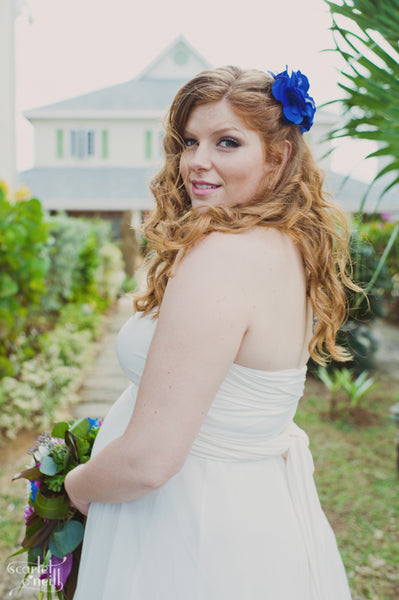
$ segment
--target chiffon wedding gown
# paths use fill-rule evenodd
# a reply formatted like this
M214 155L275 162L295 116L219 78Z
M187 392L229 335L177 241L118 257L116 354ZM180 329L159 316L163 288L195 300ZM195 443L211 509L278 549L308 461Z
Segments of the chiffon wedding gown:
M313 463L306 434L292 422L303 390L307 368L270 372L252 369L233 363L217 393L183 468L162 487L136 500L121 504L92 503L88 515L75 600L350 600L350 594L344 569L333 533L320 506L313 479ZM123 433L133 410L136 393L155 326L151 316L141 317L139 313L128 320L119 333L117 347L120 363L132 383L111 409L102 426L95 444L94 453Z

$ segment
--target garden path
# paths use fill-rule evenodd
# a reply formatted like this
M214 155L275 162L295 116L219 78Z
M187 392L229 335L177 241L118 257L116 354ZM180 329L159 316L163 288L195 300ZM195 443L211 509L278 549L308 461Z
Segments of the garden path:
M116 353L116 337L123 324L133 313L133 302L131 297L127 295L120 298L113 312L110 316L107 330L101 341L99 352L93 366L80 391L80 401L72 409L73 418L89 417L93 418L97 417L104 418L110 407L130 383L128 379L124 374L119 364Z

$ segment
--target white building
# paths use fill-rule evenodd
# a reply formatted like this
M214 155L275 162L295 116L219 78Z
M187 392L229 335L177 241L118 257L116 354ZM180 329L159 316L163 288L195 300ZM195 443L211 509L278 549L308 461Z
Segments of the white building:
M0 66L1 82L0 105L0 179L6 182L10 192L10 197L15 190L16 180L16 151L15 102L15 47L14 22L16 14L14 4L14 0L1 0L0 5Z
M65 210L73 214L92 213L116 218L126 211L150 209L154 204L148 188L149 180L161 165L162 121L177 90L186 81L200 71L211 66L181 35L167 48L140 74L132 80L47 106L28 111L25 115L34 127L35 145L35 167L19 174L19 182L28 186L34 195L39 198L47 210ZM322 137L336 124L336 116L318 109L312 131L306 135L316 157L326 171L328 188L348 212L356 211L367 188L367 183L349 179L342 188L343 176L331 171L329 158L322 158L328 148ZM374 208L376 198L371 196L368 205L370 211ZM383 210L392 210L386 204L385 199ZM398 205L395 197L394 205Z

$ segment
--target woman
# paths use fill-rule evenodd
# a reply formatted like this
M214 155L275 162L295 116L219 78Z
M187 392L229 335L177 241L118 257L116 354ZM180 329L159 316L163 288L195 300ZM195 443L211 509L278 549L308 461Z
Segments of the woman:
M313 466L306 435L292 421L302 393L309 355L322 364L329 355L338 360L346 358L345 351L334 340L345 315L343 284L355 288L345 274L347 259L344 218L322 193L322 177L301 134L312 125L315 106L309 95L307 78L299 72L274 75L228 67L201 73L180 89L169 112L164 143L166 164L151 184L157 205L144 230L154 252L148 272L147 290L135 299L136 315L125 324L118 337L118 354L123 368L133 383L112 408L99 433L92 459L69 474L65 483L72 502L88 517L76 599L192 600L347 600L351 596L335 539L319 503L312 476Z

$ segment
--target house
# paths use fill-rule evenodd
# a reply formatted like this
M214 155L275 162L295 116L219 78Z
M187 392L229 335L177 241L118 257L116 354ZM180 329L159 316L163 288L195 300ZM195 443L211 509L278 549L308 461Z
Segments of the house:
M177 90L186 81L200 71L211 66L183 36L179 37L136 77L126 82L26 112L25 117L34 125L35 145L35 167L19 174L19 182L28 186L34 195L40 198L44 208L53 211L64 210L73 215L100 215L113 220L118 228L122 217L140 211L151 209L153 201L147 185L162 163L162 121ZM342 188L343 176L333 172L328 157L322 158L329 146L322 138L335 124L336 116L318 109L312 131L306 134L316 156L326 171L328 188L347 211L357 211L368 184L351 179ZM374 206L372 197L367 207Z
M161 165L163 128L162 121L175 94L181 85L194 75L211 66L183 37L179 37L139 75L132 80L50 105L26 112L25 117L34 125L35 147L35 167L19 174L20 183L27 185L48 210L65 210L71 213L92 213L113 216L126 211L147 210L152 207L152 198L148 188L149 181Z

